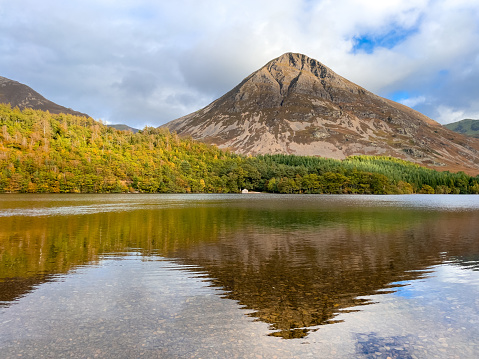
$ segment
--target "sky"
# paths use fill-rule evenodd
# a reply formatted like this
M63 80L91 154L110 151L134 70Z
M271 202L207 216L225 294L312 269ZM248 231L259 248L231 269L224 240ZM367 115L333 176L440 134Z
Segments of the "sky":
M202 108L221 96L269 61L287 52L302 53L321 62L340 75L376 94L405 104L444 124L467 118L479 119L479 0L164 0L0 0L0 75L27 85L54 102L81 112L108 123L123 123L140 129L146 126L158 126Z

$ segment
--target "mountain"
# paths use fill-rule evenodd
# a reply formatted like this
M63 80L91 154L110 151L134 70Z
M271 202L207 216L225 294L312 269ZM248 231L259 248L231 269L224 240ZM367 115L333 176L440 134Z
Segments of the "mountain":
M467 136L478 138L479 138L479 120L471 119L466 119L452 123L444 125L447 128L455 132L463 134Z
M403 105L378 96L340 76L318 61L301 54L287 53L270 62L246 78L238 85L223 96L201 110L163 125L172 131L243 154L271 154L280 153L319 156L340 159L353 155L374 155L391 156L408 160L439 170L464 171L474 174L479 173L479 141L453 132L422 114Z
M19 107L20 109L31 108L37 110L48 111L54 114L64 113L79 116L91 117L86 114L61 106L47 99L28 86L1 76L0 77L0 103L7 103L14 107Z
M112 125L107 125L107 126L115 129L121 131L129 131L135 133L136 133L140 130L139 129L133 128L127 125L121 124L110 124Z

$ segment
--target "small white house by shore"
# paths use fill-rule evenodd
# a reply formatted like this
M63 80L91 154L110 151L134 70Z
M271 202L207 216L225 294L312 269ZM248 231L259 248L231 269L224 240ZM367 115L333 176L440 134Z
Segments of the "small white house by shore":
M244 189L240 192L243 194L258 194L262 192L250 191L246 189Z

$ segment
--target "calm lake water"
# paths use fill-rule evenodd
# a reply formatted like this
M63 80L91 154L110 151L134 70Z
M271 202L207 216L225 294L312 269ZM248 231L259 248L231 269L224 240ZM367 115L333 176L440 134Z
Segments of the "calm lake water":
M7 358L236 358L479 358L479 196L455 195L367 196L282 195L251 194L243 195L0 195L0 358Z

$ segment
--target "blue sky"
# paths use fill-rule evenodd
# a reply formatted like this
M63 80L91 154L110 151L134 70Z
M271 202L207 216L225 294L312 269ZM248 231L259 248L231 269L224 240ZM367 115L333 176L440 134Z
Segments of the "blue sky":
M339 74L375 93L411 106L439 122L446 123L466 118L479 118L479 2L475 0L308 0L244 0L240 1L202 0L153 1L149 0L84 0L80 1L44 0L0 0L0 75L28 85L53 101L111 123L124 123L141 128L146 125L157 126L202 108L234 87L244 78L272 59L290 51L303 53L322 62Z
M352 52L355 54L363 52L368 54L372 54L376 51L381 48L390 50L396 47L400 44L404 42L409 38L417 34L418 30L415 26L404 28L399 25L391 24L381 31L381 29L369 32L371 33L366 32L353 37L353 41Z

